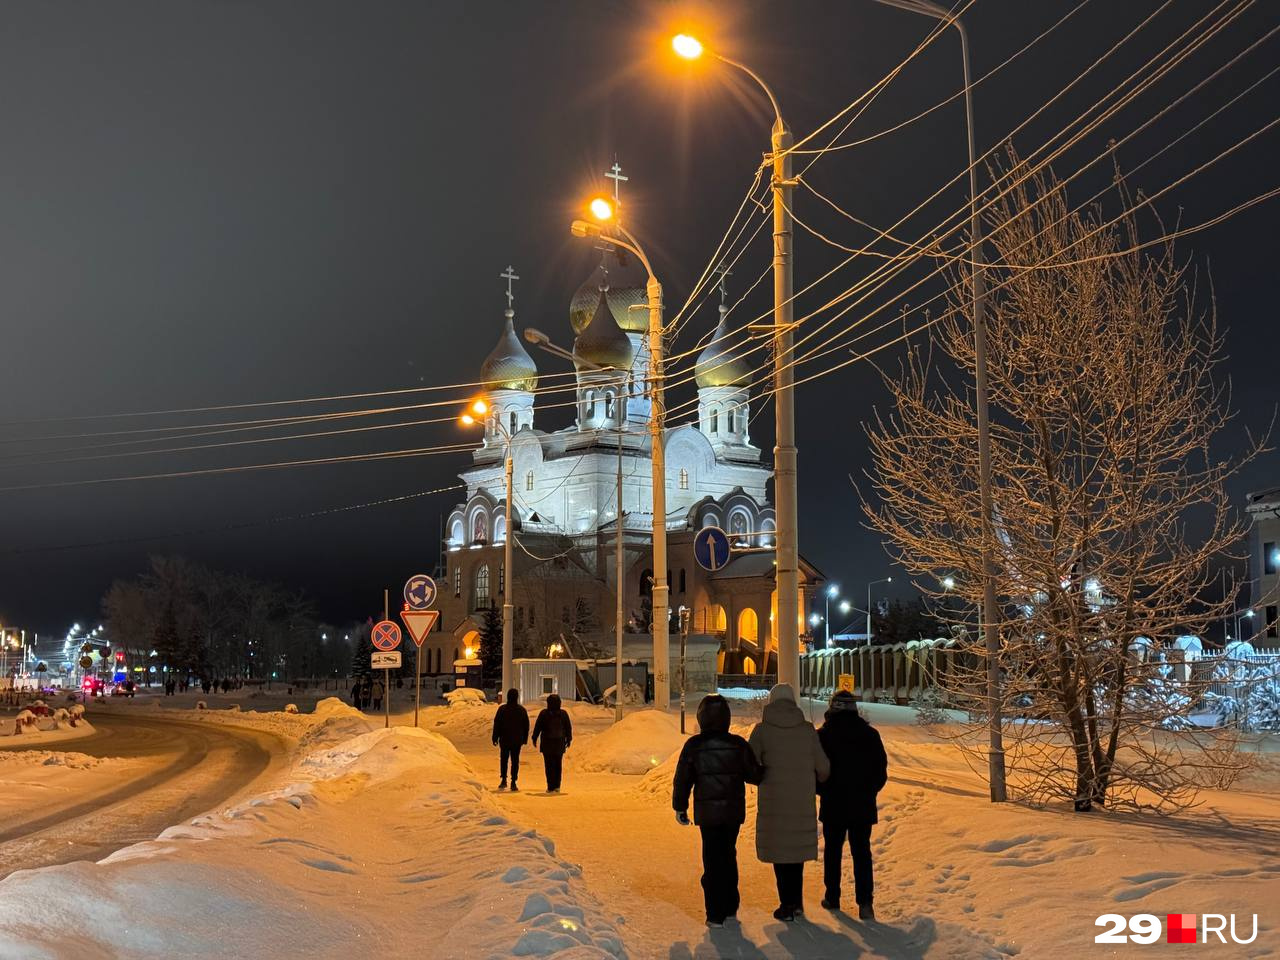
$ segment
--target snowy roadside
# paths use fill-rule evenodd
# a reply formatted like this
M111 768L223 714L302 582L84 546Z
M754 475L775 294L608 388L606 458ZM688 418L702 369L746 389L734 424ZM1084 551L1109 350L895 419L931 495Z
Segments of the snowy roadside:
M64 721L43 720L36 727L27 729L20 734L14 734L12 729L7 729L0 736L0 753L14 747L28 747L34 744L49 744L75 740L93 735L96 731L89 721L80 719L74 727Z
M557 857L551 840L507 820L457 750L441 735L411 728L371 729L373 721L334 701L321 707L298 736L299 756L288 784L234 807L170 828L154 840L132 845L97 863L80 862L14 874L0 882L0 958L159 958L308 956L317 958L518 955L593 958L625 956L615 929L583 886L577 867Z

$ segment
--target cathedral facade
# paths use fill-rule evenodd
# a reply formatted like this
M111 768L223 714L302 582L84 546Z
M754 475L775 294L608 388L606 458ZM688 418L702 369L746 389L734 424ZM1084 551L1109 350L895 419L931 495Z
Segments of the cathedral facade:
M652 585L651 540L655 522L666 524L673 647L679 608L686 608L691 631L720 641L719 673L775 673L774 509L766 493L771 471L750 436L750 365L742 354L743 339L728 329L723 302L718 327L693 366L698 400L668 418L662 440L665 455L667 516L653 517L647 312L644 285L620 282L602 270L577 289L569 306L574 371L544 377L518 334L510 304L480 373L487 410L471 466L460 474L467 493L447 517L439 576L440 627L426 642L425 672L451 672L453 661L477 649L486 610L501 612L507 589L513 590L515 656L545 657L555 644L569 657L613 656L617 604L616 543L623 541L622 609L629 650L642 650L649 634ZM709 524L726 530L735 552L730 562L713 573L700 568L693 558L693 535ZM507 446L512 458L513 571L504 569ZM800 610L818 578L817 571L802 562Z

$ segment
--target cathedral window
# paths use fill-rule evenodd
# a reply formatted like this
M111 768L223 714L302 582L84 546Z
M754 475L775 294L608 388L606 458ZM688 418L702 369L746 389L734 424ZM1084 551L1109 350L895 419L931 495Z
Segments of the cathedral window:
M534 491L534 471L531 470L526 473L525 480L525 487L526 491Z
M453 572L453 579L454 597L460 597L461 593L461 565L455 565Z
M728 433L733 434L735 431L735 408L730 408L727 412L727 429Z
M488 608L491 602L490 591L490 573L488 564L480 564L476 570L474 584L474 597L473 610L483 610Z
M679 477L678 481L680 490L685 490L689 489L689 479L688 470L685 468L681 468L679 472Z
M710 421L709 432L713 434L718 433L718 410L714 409L710 411Z
M505 596L505 564L500 562L498 573L498 594L504 596Z
M509 416L509 434L514 435L517 431L517 412L512 411Z

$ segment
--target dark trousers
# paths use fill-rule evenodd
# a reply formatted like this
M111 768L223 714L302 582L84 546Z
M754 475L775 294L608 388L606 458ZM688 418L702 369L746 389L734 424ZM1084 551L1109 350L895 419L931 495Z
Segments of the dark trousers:
M824 850L824 881L827 901L838 904L840 897L843 847L847 836L854 870L855 902L859 905L872 905L874 889L870 840L872 824L848 824L840 822L823 822Z
M803 862L792 864L773 864L778 893L780 906L791 909L801 909L803 902Z
M563 753L543 753L544 766L548 791L559 789L561 785Z
M736 844L740 829L740 824L701 825L703 874L701 878L707 920L723 923L726 917L736 915L740 905L738 867L736 855Z
M519 772L521 745L510 747L501 744L500 749L500 761L501 779L506 782L508 771L508 763L510 763L510 779L513 786L517 781Z

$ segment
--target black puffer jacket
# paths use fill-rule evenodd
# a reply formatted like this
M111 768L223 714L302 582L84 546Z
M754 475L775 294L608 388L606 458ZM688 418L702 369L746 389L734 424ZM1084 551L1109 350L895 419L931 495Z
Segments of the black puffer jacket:
M887 781L887 759L880 735L858 712L852 696L847 699L834 697L818 736L831 765L830 777L817 788L821 799L819 816L822 821L852 824L873 824L878 821L876 797Z
M727 701L719 695L709 695L702 700L697 711L700 733L689 739L681 751L673 781L673 808L679 812L687 811L692 790L694 805L694 822L699 825L712 826L743 823L745 819L745 783L759 784L763 776L763 771L749 745L742 737L729 733L730 711Z
M493 743L509 749L522 746L528 742L530 729L528 713L518 701L518 690L514 689L508 690L506 703L499 706L495 714L492 739Z
M547 707L540 712L535 723L532 736L533 744L544 754L563 754L570 746L572 739L572 725L568 713L562 709L560 696L552 693L547 699Z

